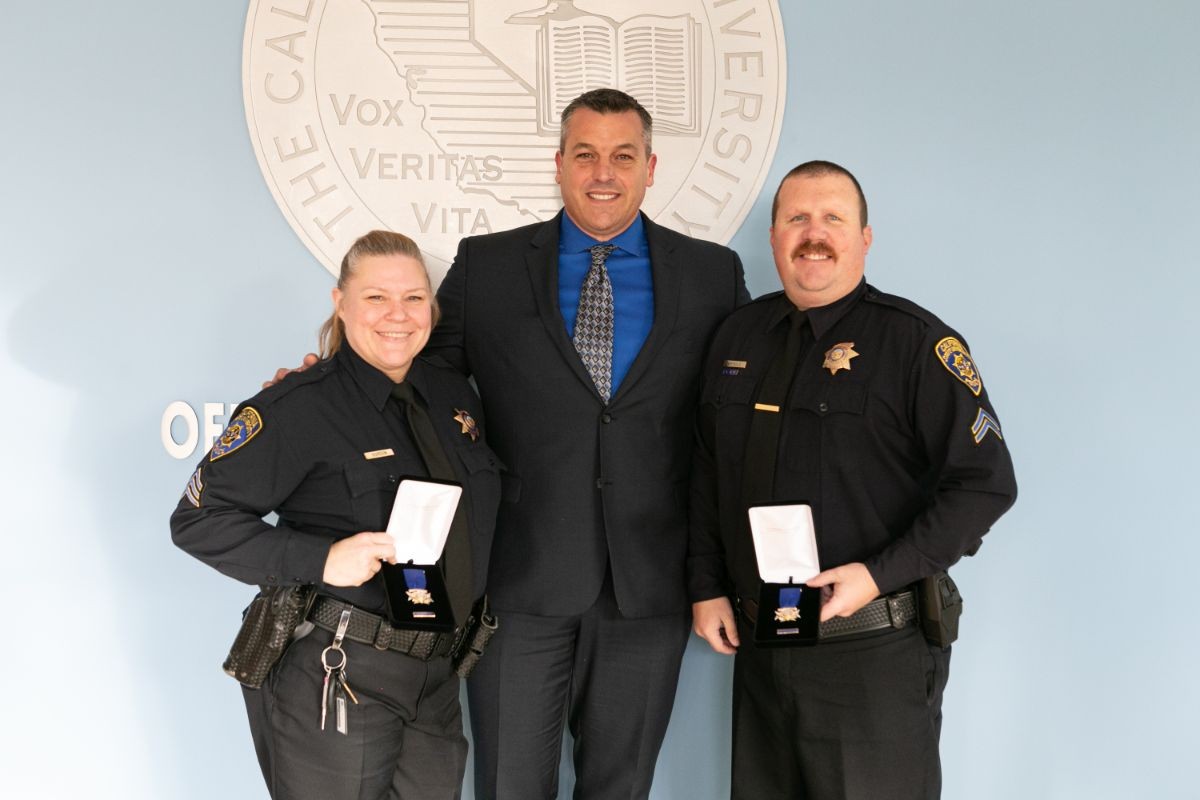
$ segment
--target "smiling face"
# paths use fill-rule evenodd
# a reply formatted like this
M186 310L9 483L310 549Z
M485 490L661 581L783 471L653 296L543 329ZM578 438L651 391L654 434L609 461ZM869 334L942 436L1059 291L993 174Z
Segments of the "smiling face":
M346 341L361 358L396 382L403 380L414 358L428 341L432 326L432 291L423 266L413 257L402 255L368 255L360 258L342 289L334 288L332 294L335 311L343 323Z
M788 298L801 310L827 305L849 294L858 284L864 273L866 256L872 240L871 228L862 224L858 193L852 181L844 175L831 173L818 176L795 176L786 180L779 191L779 207L771 228L770 239L777 270Z
M647 188L652 185L656 156L648 154L641 120L636 112L601 113L581 107L571 115L567 124L562 151L556 154L556 180L560 186L565 212L580 229L597 240L607 241L627 229L637 216Z

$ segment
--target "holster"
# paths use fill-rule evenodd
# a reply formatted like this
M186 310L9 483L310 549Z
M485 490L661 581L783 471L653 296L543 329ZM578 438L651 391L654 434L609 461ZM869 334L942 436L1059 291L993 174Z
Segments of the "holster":
M316 597L313 585L260 587L260 591L244 612L242 624L223 666L224 671L245 686L257 689L262 685L271 669L280 659L293 638L297 627L304 621Z
M464 679L468 677L481 657L498 626L496 618L490 614L486 594L479 602L458 631L450 653L451 663L457 675Z
M920 610L920 623L925 638L931 644L943 648L949 646L958 638L959 622L963 607L963 599L953 579L944 571L923 579L917 584Z

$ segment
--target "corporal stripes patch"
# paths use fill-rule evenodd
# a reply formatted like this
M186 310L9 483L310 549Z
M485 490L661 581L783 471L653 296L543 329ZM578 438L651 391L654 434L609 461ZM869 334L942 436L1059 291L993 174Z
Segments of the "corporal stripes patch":
M184 491L184 495L194 507L199 508L201 504L201 498L204 487L202 479L202 467L198 467L189 480Z
M992 415L982 408L980 408L971 429L976 444L979 445L989 432L994 432L999 439L1003 440L1003 436L998 422Z

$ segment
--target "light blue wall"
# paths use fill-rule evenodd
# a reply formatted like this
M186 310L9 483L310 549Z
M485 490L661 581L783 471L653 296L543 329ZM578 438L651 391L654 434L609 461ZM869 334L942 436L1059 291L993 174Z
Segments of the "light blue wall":
M946 702L943 753L947 799L1197 797L1190 767L1200 706L1192 566L1200 557L1194 505L1197 381L1196 339L1186 313L1199 289L1193 243L1200 211L1199 6L1187 0L1045 0L1010 3L873 0L815 3L783 0L789 67L786 124L768 186L796 162L822 156L854 169L869 195L875 238L867 274L878 287L919 300L967 335L1017 461L1022 497L975 557L955 571L968 602ZM0 26L0 313L4 333L0 382L4 640L0 764L5 796L51 798L264 798L235 686L218 668L249 592L171 547L165 522L193 465L165 455L157 426L167 402L237 401L310 347L332 282L288 227L264 185L247 139L239 78L245 7L236 3L7 3ZM688 654L653 797L720 798L726 792L729 663L694 643ZM756 294L776 286L766 239L769 197L762 198L735 239Z

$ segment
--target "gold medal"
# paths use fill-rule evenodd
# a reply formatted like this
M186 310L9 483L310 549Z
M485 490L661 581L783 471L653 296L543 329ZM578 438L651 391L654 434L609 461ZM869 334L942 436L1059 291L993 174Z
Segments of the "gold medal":
M850 359L861 355L853 350L854 342L844 342L836 344L826 352L822 368L829 369L832 376L842 369L851 370Z
M799 609L796 607L784 607L775 609L774 618L775 622L787 622L796 621L800 619Z
M406 596L411 603L419 605L431 605L433 602L433 598L430 592L425 589L407 589Z

